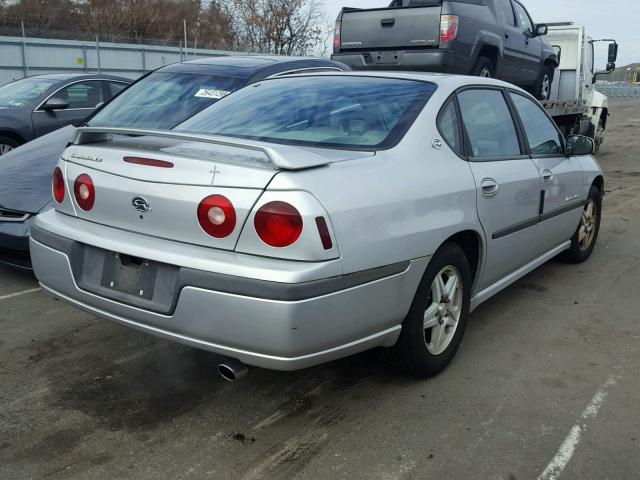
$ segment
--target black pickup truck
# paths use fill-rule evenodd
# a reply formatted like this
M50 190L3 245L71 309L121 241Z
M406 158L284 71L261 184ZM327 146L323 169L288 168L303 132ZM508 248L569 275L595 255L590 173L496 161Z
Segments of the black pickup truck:
M534 23L524 6L518 0L393 0L389 7L369 9L342 8L335 25L332 59L342 62L357 70L403 70L440 72L495 77L525 88L541 100L548 100L555 69L558 65L558 58L552 47L544 38L548 29L547 25Z

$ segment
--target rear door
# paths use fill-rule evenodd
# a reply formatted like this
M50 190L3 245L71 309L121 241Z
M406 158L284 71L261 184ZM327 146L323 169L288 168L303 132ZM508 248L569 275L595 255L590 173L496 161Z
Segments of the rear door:
M467 155L477 188L477 206L479 218L485 233L487 250L484 271L479 288L483 289L494 284L538 256L536 245L536 235L539 212L540 178L537 167L522 150L513 118L502 89L474 88L461 91L457 94L467 146Z
M540 105L529 98L518 93L510 92L509 95L522 124L525 140L534 163L539 171L541 179L540 189L543 196L538 238L539 248L545 252L554 248L563 242L571 238L578 224L582 209L583 173L577 158L566 156L564 152L564 142L561 134L554 123Z
M76 82L61 89L50 96L47 100L54 98L58 98L67 102L69 106L65 109L53 110L44 110L39 107L32 114L32 120L36 137L41 136L65 126L79 122L85 119L98 105L104 101L101 81L97 80Z
M342 18L340 51L358 50L362 49L377 50L400 49L414 47L436 47L439 43L440 28L441 2L421 2L422 5L432 3L430 6L411 6L407 7L344 11ZM397 63L393 56L382 58L372 58L373 62L380 60L389 63Z

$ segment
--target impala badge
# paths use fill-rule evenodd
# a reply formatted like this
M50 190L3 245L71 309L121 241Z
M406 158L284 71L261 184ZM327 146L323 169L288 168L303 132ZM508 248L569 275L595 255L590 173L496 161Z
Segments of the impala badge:
M147 201L147 200L140 196L135 196L132 200L131 204L135 210L141 213L145 213L150 211L151 209L150 205Z

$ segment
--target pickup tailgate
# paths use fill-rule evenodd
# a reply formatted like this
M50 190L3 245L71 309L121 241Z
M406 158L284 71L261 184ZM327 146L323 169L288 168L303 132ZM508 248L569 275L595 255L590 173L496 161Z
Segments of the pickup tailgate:
M440 20L442 8L441 4L430 6L374 9L359 10L345 9L342 14L340 51L367 49L389 49L415 47L435 47L439 45L440 27Z

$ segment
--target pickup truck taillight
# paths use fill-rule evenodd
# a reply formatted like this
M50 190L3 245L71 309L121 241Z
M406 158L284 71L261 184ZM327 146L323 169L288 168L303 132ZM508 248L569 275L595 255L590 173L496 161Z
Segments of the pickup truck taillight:
M336 20L334 30L333 46L333 50L335 54L339 51L341 44L341 39L340 35L341 27L341 22Z
M441 15L440 34L440 44L442 44L453 40L456 38L458 31L458 27L459 17L454 15Z

